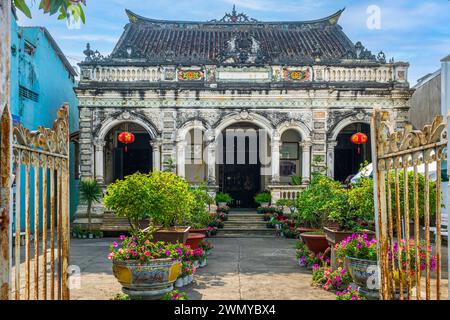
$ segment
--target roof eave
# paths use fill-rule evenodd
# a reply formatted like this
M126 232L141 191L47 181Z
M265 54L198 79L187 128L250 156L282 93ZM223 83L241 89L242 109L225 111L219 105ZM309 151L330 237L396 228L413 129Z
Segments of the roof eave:
M288 24L299 25L310 24L327 23L331 25L336 25L342 13L344 12L345 8L343 8L332 14L324 18L314 20L300 21L263 21L229 22L225 22L213 20L204 22L198 21L193 21L163 20L148 18L139 15L135 13L128 9L124 9L129 19L130 23L135 23L142 22L164 24L174 24L213 25L249 25L266 24L279 25Z

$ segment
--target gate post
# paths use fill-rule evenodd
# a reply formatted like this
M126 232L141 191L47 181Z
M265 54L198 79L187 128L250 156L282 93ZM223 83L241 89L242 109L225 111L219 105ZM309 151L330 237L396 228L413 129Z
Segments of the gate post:
M11 262L12 250L12 232L11 215L12 211L11 200L11 177L12 173L11 169L12 151L12 123L10 111L10 56L11 4L10 0L0 2L0 40L0 73L0 105L1 125L0 148L0 228L0 300L6 300L10 298L11 272L12 260Z

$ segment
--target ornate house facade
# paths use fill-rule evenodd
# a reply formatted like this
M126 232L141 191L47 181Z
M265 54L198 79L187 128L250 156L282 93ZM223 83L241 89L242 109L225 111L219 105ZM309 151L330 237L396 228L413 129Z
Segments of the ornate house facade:
M355 172L363 160L371 160L370 142L358 150L348 141L351 134L360 131L369 135L370 118L374 106L389 110L398 127L402 127L408 117L408 103L411 93L407 79L408 63L387 61L382 52L375 56L358 42L354 44L337 24L343 10L325 18L311 21L261 22L239 13L234 9L220 20L201 22L156 20L142 17L127 10L129 22L110 56L104 57L88 47L85 51L86 59L81 64L81 79L77 90L80 109L80 168L82 177L94 177L104 185L135 171L162 170L173 161L176 172L193 184L205 183L213 190L229 191L237 200L236 205L250 206L255 192L270 190L274 199L294 196L301 186L291 184L293 175L304 183L308 182L312 171L326 167L327 174L340 180ZM252 130L263 130L267 137L257 135L258 161L249 163L252 153L248 137L242 139L245 157L236 163L223 160L239 157L237 149L225 150L227 137L222 133L234 129L234 142ZM120 131L131 131L137 138L124 153L124 145L116 140ZM261 145L267 147L262 157Z

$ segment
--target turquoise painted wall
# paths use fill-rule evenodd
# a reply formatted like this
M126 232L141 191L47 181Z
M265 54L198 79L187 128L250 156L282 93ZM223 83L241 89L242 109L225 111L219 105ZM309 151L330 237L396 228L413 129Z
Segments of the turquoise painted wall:
M69 104L70 128L71 133L78 131L78 102L73 89L76 84L74 77L58 55L58 51L52 43L46 30L41 27L20 27L12 18L11 53L11 108L14 122L19 122L28 129L34 130L40 125L51 128L56 117L56 112L64 102ZM77 189L79 180L74 179L75 169L73 160L75 156L73 143L70 144L70 189L71 193L70 212L72 217L75 212L78 199ZM21 203L21 227L24 228L24 201ZM25 182L24 171L22 167L21 189L23 193ZM33 187L34 182L32 171L30 182ZM33 53L28 53L26 48L32 48ZM31 212L33 212L34 203L31 203ZM33 199L34 187L30 191Z

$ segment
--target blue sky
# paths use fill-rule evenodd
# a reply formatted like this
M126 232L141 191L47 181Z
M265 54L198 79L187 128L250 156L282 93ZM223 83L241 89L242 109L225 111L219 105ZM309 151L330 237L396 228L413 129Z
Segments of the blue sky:
M405 61L410 63L409 82L414 85L417 79L438 69L442 58L450 54L450 0L444 0L386 0L382 1L350 0L346 1L330 0L153 0L149 1L137 0L87 0L86 14L87 18L86 24L78 28L68 28L66 23L39 13L37 9L39 1L35 1L32 9L33 19L29 20L19 13L19 25L37 25L47 27L71 62L75 64L83 59L83 51L87 42L91 42L91 47L98 50L104 55L109 54L122 33L124 26L128 21L124 11L127 8L143 16L162 19L203 21L221 18L235 3L238 12L243 12L260 21L287 20L309 20L325 17L345 7L346 8L339 22L345 32L353 42L359 41L376 55L382 49L388 58L394 57L396 61ZM366 24L369 17L367 10L371 4L380 7L380 29L369 29Z

